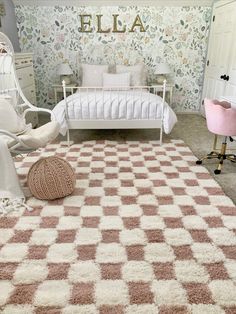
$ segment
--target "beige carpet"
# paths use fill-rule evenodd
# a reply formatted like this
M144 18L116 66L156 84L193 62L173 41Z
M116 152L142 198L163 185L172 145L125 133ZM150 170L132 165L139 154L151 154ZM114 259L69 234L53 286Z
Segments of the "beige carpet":
M43 156L57 155L67 159L76 170L77 178L76 188L73 195L53 202L40 201L32 198L27 203L35 208L33 212L24 211L12 213L6 217L0 217L0 312L12 314L19 313L77 313L81 314L108 313L149 314L192 313L196 314L213 313L236 313L236 208L204 167L195 165L195 158L188 147L181 141L173 140L160 147L155 141L147 142L119 142L111 141L85 142L71 146L69 149L58 144L51 144L44 149L16 162L20 178L25 184L25 178L31 164Z

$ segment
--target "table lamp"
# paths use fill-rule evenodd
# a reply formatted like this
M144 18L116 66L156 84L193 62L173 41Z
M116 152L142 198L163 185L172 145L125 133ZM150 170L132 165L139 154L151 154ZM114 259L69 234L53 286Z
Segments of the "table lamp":
M57 75L60 76L61 83L64 80L66 84L70 84L71 80L71 76L73 73L73 72L70 67L68 63L66 62L62 62L64 63L59 64L57 68Z
M158 63L155 73L157 76L157 83L159 84L163 84L163 81L166 80L166 75L170 74L171 72L171 70L168 64L166 63L160 63L159 65Z

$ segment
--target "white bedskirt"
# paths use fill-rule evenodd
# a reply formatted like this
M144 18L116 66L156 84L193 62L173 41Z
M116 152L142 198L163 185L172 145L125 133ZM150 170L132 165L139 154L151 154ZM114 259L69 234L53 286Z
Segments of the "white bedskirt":
M162 99L160 96L152 94L147 91L96 91L96 93L92 91L86 92L75 93L67 98L67 111L65 100L63 100L57 104L53 110L57 121L61 124L60 134L65 135L68 128L66 116L68 113L68 119L73 120L150 120L161 119L162 115ZM177 118L174 112L167 103L165 103L163 113L163 127L166 134L170 133L177 120Z

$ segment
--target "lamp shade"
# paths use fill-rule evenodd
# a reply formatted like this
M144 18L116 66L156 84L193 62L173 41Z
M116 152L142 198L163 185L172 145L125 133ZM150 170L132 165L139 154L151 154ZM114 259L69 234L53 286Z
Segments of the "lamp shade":
M72 75L73 73L73 72L70 67L68 63L66 62L59 64L57 68L57 73L59 76L68 75Z
M157 65L156 69L155 74L170 74L171 72L171 70L168 64L166 63L161 63Z

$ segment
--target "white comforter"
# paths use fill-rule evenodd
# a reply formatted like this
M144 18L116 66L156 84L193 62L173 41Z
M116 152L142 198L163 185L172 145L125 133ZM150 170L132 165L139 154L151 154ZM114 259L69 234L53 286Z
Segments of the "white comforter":
M96 120L100 119L111 120L119 120L148 119L152 120L161 118L162 108L161 106L162 102L162 97L152 94L147 91L140 92L140 91L103 91L95 92L91 91L89 92L82 92L73 94L67 98L68 114L69 119L84 120ZM68 128L66 117L66 108L65 101L63 100L57 104L53 110L57 121L61 124L60 134L65 135ZM164 131L166 134L170 133L177 120L177 118L173 110L165 102L164 106L163 117L163 123Z

